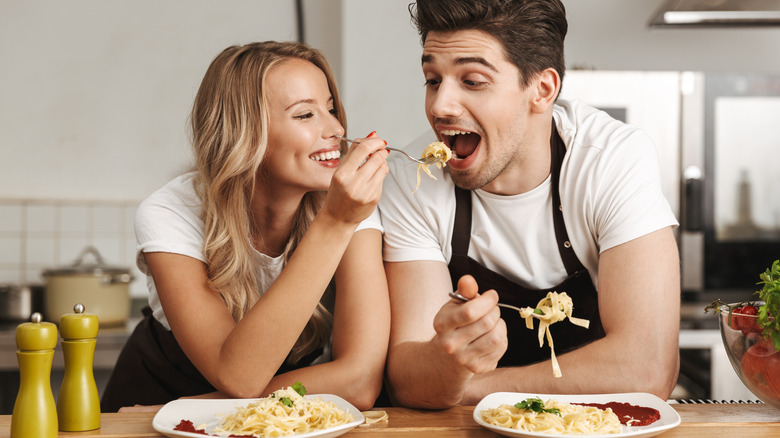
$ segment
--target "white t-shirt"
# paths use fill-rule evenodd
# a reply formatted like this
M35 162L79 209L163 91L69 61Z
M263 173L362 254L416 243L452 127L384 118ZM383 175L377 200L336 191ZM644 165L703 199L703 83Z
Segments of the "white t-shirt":
M677 225L677 221L661 190L658 154L650 138L639 129L613 119L605 113L580 102L560 100L553 109L554 122L567 150L561 169L560 192L564 221L575 253L589 272L593 283L597 285L598 255L603 251L665 227ZM527 288L542 289L553 287L567 276L557 245L552 218L551 180L549 176L544 182L529 192L510 196L495 195L479 189L472 191L472 230L468 255L484 266ZM379 205L384 229L384 260L390 262L429 260L449 263L452 254L451 243L455 212L454 184L446 166L443 171L430 167L437 181L423 174L419 189L413 193L417 181L416 164L399 156L390 157L390 173L385 181L383 195ZM423 150L436 137L432 131L423 135L406 148L410 155L420 156Z
M141 272L145 274L149 293L148 301L153 313L154 318L170 331L170 327L160 302L153 279L145 262L143 252L165 252L185 255L207 263L202 250L204 236L201 216L201 203L196 193L193 183L194 173L187 173L174 179L152 194L140 204L135 216L135 228L137 244L137 252L136 263ZM254 255L259 275L259 293L260 297L267 290L280 274L284 266L283 256L271 257L256 251ZM357 230L369 228L383 230L379 216L379 212L375 210L373 214L359 225Z

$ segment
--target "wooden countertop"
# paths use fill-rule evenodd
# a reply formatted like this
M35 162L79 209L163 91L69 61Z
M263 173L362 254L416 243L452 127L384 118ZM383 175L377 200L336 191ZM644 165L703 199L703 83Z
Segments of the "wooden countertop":
M679 426L658 436L667 438L682 437L733 438L737 437L766 438L780 436L780 411L765 404L671 404L680 415L683 421ZM391 437L486 437L494 438L498 435L478 425L472 419L473 407L458 407L440 411L425 411L402 408L385 408L389 416L388 422L355 429L342 436L349 437L384 438ZM152 427L153 412L129 412L127 413L105 413L101 415L101 428L95 431L81 432L61 432L59 437L85 436L100 438L162 437ZM2 415L0 419L0 438L9 438L11 415Z

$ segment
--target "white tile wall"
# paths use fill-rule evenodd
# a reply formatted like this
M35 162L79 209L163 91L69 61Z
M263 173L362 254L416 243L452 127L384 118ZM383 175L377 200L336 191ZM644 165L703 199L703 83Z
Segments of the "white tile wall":
M133 223L137 202L106 202L92 201L76 202L9 200L0 200L0 283L29 284L44 283L41 273L46 269L73 264L84 248L90 245L96 247L106 264L130 268L135 278L130 285L131 297L142 298L147 296L145 277L135 266L135 240Z

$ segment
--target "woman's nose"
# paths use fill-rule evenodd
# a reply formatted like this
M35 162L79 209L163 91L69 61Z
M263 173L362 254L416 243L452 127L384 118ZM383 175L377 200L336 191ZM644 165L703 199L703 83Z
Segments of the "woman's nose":
M328 125L324 131L325 137L328 138L333 137L334 135L345 136L346 132L342 125L337 119L333 118L333 121Z

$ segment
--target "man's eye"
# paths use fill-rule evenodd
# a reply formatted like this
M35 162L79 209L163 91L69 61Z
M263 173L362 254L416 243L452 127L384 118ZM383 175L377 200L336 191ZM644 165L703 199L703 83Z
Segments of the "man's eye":
M306 119L313 117L313 113L309 112L304 114L295 116L294 118L297 119L301 120Z
M424 84L425 87L435 87L439 85L441 81L438 79L426 79L425 83Z
M470 87L479 87L485 84L485 82L476 81L472 80L464 80L463 83Z

